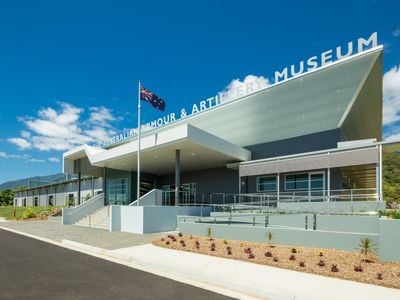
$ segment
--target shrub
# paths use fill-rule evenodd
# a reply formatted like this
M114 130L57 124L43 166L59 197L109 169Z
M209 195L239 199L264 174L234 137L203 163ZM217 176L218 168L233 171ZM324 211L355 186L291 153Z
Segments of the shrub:
M269 251L267 251L267 253L266 251L264 255L267 257L272 257L273 256L271 252Z
M251 252L248 256L249 259L254 259L255 257L256 256L252 253Z
M165 238L161 238L161 241L165 241Z
M331 272L339 272L339 270L336 264L332 264L331 268Z
M379 280L383 280L383 274L380 272L378 272L377 275L377 279Z
M319 253L320 258L321 257L323 256L323 252L321 250Z
M179 232L178 235L180 237L184 236L183 235L182 232Z
M171 242L167 240L166 243L166 245L169 245L170 243Z
M268 232L266 235L266 237L269 247L273 248L274 247L273 243L275 239L275 237L273 233L272 232Z
M364 261L366 261L366 257L371 253L375 253L375 248L376 244L369 238L361 238L360 242L358 245L358 249L359 247L360 251L364 256Z
M296 258L294 254L293 254L289 256L289 260L294 261L292 260L296 260Z
M181 245L182 244L185 243L184 240L180 240Z
M354 267L354 271L357 272L363 272L363 267L360 265L355 265Z
M275 256L274 258L273 256L273 261L276 262L278 262L278 258Z
M226 246L228 244L227 240L223 240L223 242Z
M193 236L191 234L189 238L192 239L193 239Z
M232 250L231 246L227 246L226 250L227 248L227 253L228 255L232 255Z
M320 259L318 263L316 264L321 267L325 266L325 261L321 259Z
M216 244L214 243L213 242L210 246L210 250L213 251L217 250L216 249Z
M296 248L292 248L291 251L291 253L296 254L297 253L297 249Z
M300 261L299 264L300 267L304 268L305 266L305 262L304 261Z
M252 252L251 248L249 247L244 249L244 253L249 254L253 253Z
M26 209L25 209L22 215L23 220L24 219L35 218L37 215L35 211L31 208L30 207Z
M206 230L206 235L210 241L211 240L214 238L212 238L213 234L211 226L210 228L209 226Z

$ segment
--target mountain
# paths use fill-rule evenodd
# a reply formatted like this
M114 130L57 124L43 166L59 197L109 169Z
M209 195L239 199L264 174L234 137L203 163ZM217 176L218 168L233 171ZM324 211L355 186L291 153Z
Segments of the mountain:
M66 175L63 173L57 173L57 174L42 176L38 176L22 179L11 181L5 182L1 184L0 185L0 191L7 189L15 190L18 187L28 187L28 182L30 182L30 186L33 186L42 185L47 182L49 183L52 182L57 182L62 181L66 179ZM68 177L71 178L71 176Z

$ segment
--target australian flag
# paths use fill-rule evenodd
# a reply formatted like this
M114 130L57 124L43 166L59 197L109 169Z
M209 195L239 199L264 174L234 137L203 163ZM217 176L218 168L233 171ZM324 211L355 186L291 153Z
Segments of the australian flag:
M165 101L161 98L156 95L143 87L141 87L140 92L140 99L147 102L157 109L163 111L165 110Z

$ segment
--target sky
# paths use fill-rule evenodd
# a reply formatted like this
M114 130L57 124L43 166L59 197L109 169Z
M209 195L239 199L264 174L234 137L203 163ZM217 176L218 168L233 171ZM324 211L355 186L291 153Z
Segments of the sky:
M146 103L142 103L142 121L147 122L196 103L249 79L259 79L268 84L273 81L274 72L330 49L342 46L361 37L367 38L374 32L378 32L378 43L384 45L384 114L384 139L400 138L400 1L271 1L220 1L216 0L188 1L17 1L0 1L0 182L34 176L62 172L62 153L81 144L94 144L137 124L137 90L138 80L166 101L166 112L156 110Z

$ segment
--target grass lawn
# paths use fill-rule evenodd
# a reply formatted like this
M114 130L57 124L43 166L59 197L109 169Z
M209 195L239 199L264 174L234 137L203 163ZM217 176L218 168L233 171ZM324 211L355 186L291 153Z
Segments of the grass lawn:
M14 209L16 214L16 219L22 219L23 212L29 207L21 207L5 206L1 206L0 209L0 217L3 217L9 220L15 219L14 218ZM30 207L35 213L38 216L42 214L47 216L48 215L52 212L61 207L47 206L45 207Z

